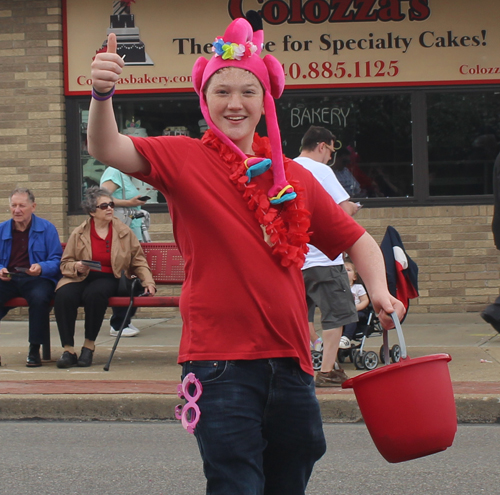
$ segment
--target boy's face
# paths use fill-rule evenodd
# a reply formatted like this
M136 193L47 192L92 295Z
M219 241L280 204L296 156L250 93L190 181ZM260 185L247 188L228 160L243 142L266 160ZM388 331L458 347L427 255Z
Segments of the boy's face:
M350 285L354 285L353 284L356 279L356 273L355 273L353 265L350 263L345 263L345 268L347 272L349 279Z
M218 129L231 139L244 153L252 154L253 135L264 111L263 100L264 94L263 89L258 79L248 71L236 68L227 68L211 76L205 91L208 109L211 119Z

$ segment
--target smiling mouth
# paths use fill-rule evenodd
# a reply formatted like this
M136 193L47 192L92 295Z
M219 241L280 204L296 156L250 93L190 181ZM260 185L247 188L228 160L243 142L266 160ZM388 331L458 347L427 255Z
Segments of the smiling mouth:
M232 122L238 122L243 120L247 118L244 116L227 116L226 119Z

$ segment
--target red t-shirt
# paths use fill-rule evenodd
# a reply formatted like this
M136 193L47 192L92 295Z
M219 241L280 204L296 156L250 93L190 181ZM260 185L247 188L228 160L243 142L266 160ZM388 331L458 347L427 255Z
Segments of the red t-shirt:
M111 256L112 234L112 222L110 222L107 236L104 240L97 234L93 218L91 221L91 238L92 260L101 262L101 272L106 273L113 273L111 265Z
M190 360L244 360L289 357L299 360L302 370L312 374L305 292L301 270L295 265L286 269L264 240L262 230L243 197L229 178L229 168L216 151L205 146L201 141L182 136L174 137L131 138L136 148L150 163L151 169L149 174L135 176L159 189L167 199L172 219L174 236L185 261L186 278L181 294L180 309L183 321L183 326L178 363ZM364 229L343 211L307 170L291 161L287 172L290 179L297 179L306 190L306 208L311 214L311 242L333 259L350 246L364 233ZM268 173L253 179L266 192L272 184Z

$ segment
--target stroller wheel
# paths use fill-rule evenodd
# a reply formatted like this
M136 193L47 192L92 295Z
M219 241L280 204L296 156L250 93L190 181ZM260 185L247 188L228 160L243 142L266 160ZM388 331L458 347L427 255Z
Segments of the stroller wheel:
M359 350L358 349L353 352L353 362L355 366L355 368L359 370L364 369L364 366L363 359Z
M396 363L400 361L401 354L400 347L400 346L396 344L391 348L390 353L391 361L394 363Z
M378 365L379 360L377 355L374 351L370 351L366 353L365 353L363 357L363 363L365 368L369 370L371 370L375 369Z
M322 352L320 351L313 351L315 350L311 351L312 362L313 370L318 372L321 368L322 362Z
M384 348L384 347L383 344L380 348L379 354L380 358L380 362L383 364L385 364L384 351L383 352Z

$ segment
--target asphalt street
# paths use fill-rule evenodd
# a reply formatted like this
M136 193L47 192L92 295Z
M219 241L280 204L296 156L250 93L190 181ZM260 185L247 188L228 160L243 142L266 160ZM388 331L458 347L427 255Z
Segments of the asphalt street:
M195 438L184 431L179 424L170 422L94 422L4 421L0 423L1 438L0 447L0 493L8 495L52 495L62 493L66 495L201 495L205 493L205 484ZM453 446L445 451L431 456L400 464L388 464L377 451L364 424L326 424L325 429L329 451L317 464L307 491L307 495L319 495L368 493L374 495L400 494L411 495L468 495L481 493L490 494L498 493L500 482L498 463L498 447L500 443L500 425L460 425Z

